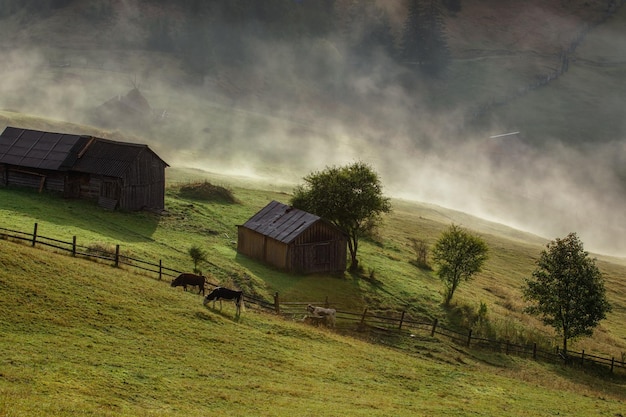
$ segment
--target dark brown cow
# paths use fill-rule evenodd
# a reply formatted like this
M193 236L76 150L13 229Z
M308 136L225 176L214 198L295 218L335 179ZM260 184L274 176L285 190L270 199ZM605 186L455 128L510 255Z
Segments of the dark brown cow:
M190 273L182 273L170 283L172 287L183 286L184 290L187 291L187 286L198 286L199 289L198 294L202 293L203 296L205 293L205 277L201 275L197 275Z

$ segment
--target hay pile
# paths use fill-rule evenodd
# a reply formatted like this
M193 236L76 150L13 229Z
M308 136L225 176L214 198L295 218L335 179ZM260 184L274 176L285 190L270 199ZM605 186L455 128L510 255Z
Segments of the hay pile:
M224 187L214 185L207 181L202 182L198 182L182 185L179 190L179 195L184 198L206 201L229 203L236 203L236 200L231 190Z

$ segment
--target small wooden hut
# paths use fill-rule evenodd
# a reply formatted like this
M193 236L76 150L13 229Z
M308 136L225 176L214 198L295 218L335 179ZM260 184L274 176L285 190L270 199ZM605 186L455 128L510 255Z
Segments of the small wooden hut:
M243 224L238 226L238 253L245 255L288 272L299 273L333 273L342 272L346 270L347 239L343 232L327 221L317 216L281 203L276 201L272 201Z
M169 165L145 145L121 142L87 136L48 132L11 127L7 127L0 136L0 184L5 186L14 185L59 192L66 198L82 198L96 200L100 206L111 209L120 209L133 211L142 209L159 210L164 209L165 184L165 169Z

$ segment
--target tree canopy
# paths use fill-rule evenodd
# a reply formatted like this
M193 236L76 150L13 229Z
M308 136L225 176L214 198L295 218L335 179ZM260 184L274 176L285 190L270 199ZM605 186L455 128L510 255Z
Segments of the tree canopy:
M350 165L339 167L327 167L324 171L313 172L304 178L304 184L296 187L290 203L295 207L317 215L327 220L336 226L348 236L348 246L351 257L350 270L358 270L357 250L360 238L371 230L379 222L381 214L391 211L390 199L383 196L382 185L377 173L368 164L361 162L357 162Z
M453 224L443 232L436 243L432 252L432 257L436 267L436 272L439 277L444 283L445 287L444 298L444 304L449 305L455 291L459 285L463 280L468 281L475 274L481 271L483 263L487 260L488 247L485 242L479 237L473 235L460 227Z
M588 252L584 251L583 244L575 233L570 233L567 237L550 242L537 261L537 267L532 274L532 278L526 280L523 290L525 299L533 303L525 310L530 313L541 317L543 323L556 329L563 336L563 351L567 354L567 343L569 339L581 336L589 336L593 335L593 330L611 309L606 297L602 274L595 263L595 259L589 257Z

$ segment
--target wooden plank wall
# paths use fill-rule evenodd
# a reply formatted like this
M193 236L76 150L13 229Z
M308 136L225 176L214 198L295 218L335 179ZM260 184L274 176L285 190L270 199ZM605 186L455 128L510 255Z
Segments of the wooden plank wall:
M155 154L146 151L141 154L129 168L123 179L123 184L121 192L120 208L127 210L139 210L145 208L160 209L164 209L165 187L165 164Z
M0 184L7 186L14 186L32 188L41 191L45 190L63 193L65 184L65 176L62 172L19 169L6 166L0 169Z
M237 251L242 254L254 259L265 261L264 253L265 249L264 243L265 239L265 236L259 233L244 227L240 226L238 228L238 242Z
M292 244L290 250L291 266L294 271L305 272L333 272L344 271L346 267L346 240L342 233L333 227L324 222L320 221L310 227L298 236ZM328 255L321 257L319 256L322 250ZM320 247L322 245L328 245L328 248Z

